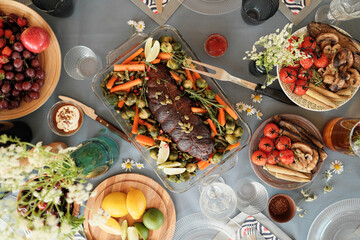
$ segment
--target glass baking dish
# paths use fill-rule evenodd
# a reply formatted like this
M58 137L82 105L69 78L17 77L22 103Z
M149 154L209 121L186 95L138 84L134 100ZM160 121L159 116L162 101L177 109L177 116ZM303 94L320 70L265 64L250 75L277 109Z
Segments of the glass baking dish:
M113 65L121 63L123 61L141 47L144 47L146 39L150 37L157 39L164 35L171 36L181 43L187 54L194 59L199 61L197 57L183 38L178 31L178 30L171 26L167 25L163 26L160 26L153 30L151 34L138 33L133 35L124 43L110 52L106 58L106 68L97 73L94 77L92 83L92 87L94 92L110 112L122 129L128 136L137 149L141 152L147 162L150 164L157 175L168 189L174 192L180 193L188 190L195 185L205 180L209 176L213 174L221 174L227 171L236 165L237 161L236 153L248 144L251 137L251 131L248 125L236 111L232 104L228 100L220 86L211 78L204 76L203 77L214 92L218 94L238 115L238 124L243 127L244 133L239 147L236 148L224 155L223 159L220 163L211 165L202 171L196 171L196 176L192 176L187 182L174 183L167 180L166 177L162 170L157 169L156 161L151 158L147 149L136 142L135 139L136 135L131 133L131 127L127 122L127 121L121 118L121 114L116 111L113 106L108 103L104 95L100 85L107 74L113 70ZM200 66L197 66L197 69L204 71L206 70Z

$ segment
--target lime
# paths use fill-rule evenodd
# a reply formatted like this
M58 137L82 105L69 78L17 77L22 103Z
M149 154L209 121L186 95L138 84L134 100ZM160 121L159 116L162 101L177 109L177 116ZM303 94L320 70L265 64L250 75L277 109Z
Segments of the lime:
M168 161L170 162L166 162L162 164L158 165L158 169L170 168L175 167L181 166L181 163L180 162Z
M121 223L120 235L123 240L126 239L127 235L127 232L128 224L127 220L123 220L122 225Z
M145 45L145 49L144 52L145 56L149 56L148 55L150 52L152 45L153 38L148 38L146 41Z
M158 165L163 163L166 162L169 157L170 153L170 148L168 143L163 141L161 141L158 153L158 157L157 162Z
M149 236L149 229L145 227L145 225L144 224L140 222L136 222L135 224L134 222L134 226L135 228L138 232L141 237L145 240L147 240L147 239Z
M156 40L151 48L149 53L146 57L146 61L149 62L153 62L151 61L155 60L158 55L160 51L160 43Z
M139 235L137 231L134 227L128 227L128 240L139 240Z
M184 172L185 172L186 168L169 168L165 167L167 168L163 168L164 173L168 175L175 175L180 174Z
M143 216L143 223L148 229L155 230L159 229L163 224L164 222L164 218L163 213L159 210L155 208L149 208L145 213Z

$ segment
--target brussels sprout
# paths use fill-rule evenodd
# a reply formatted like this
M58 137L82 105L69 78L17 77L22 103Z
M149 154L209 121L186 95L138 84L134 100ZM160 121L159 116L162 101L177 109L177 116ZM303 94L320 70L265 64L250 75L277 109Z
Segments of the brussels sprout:
M212 156L211 161L212 162L210 163L215 164L219 163L222 159L222 157L223 157L221 153L216 153Z
M193 172L197 169L197 165L194 163L190 163L186 165L186 170L191 173L192 172Z
M208 89L207 89L203 91L205 92L204 93L206 97L206 98L211 99L215 99L215 94L212 90Z
M244 131L244 129L242 127L238 126L237 126L234 131L233 134L234 136L238 138L243 135Z
M144 119L148 119L151 115L150 111L146 108L142 108L141 110L140 108L139 114L139 118Z
M171 43L173 40L174 39L170 36L161 36L159 40L162 44L162 42L167 42Z
M187 153L182 153L182 158L187 161L190 159L194 158L193 157Z
M171 151L169 156L169 160L172 161L174 161L178 159L178 153L175 151Z
M135 115L135 111L131 108L127 108L125 111L127 116L130 118L134 117Z
M181 50L182 46L181 43L177 42L174 42L172 45L172 47L174 51L178 51Z
M196 87L200 88L201 89L207 88L208 86L208 85L205 79L201 78L200 78L198 79L197 79L195 83Z
M110 104L114 106L117 105L118 101L118 97L114 94L111 94L107 96L107 100L109 103Z
M178 64L175 60L171 59L169 61L168 59L167 66L167 67L173 70L176 70L180 68L180 64Z
M225 136L225 138L228 143L232 145L237 143L238 140L234 135L228 134Z
M185 182L189 180L190 178L190 172L184 171L186 172L181 173L179 178L181 182Z
M226 112L225 117L226 121L234 121L234 118L232 117L227 113Z
M167 175L166 178L168 181L175 183L179 183L180 182L179 178L175 175Z
M137 96L133 93L129 93L131 94L128 94L127 99L126 97L125 103L127 106L131 106L135 104L137 100Z
M192 89L193 87L193 82L190 80L186 80L182 81L182 84L185 89Z
M155 138L159 135L159 131L158 127L154 126L153 126L149 129L150 135L154 138Z
M138 128L137 134L140 134L141 135L146 133L147 131L147 130L146 126L142 125L141 124Z
M130 119L129 118L129 117L126 113L126 111L124 111L121 113L121 117L126 120Z
M226 132L226 134L233 134L235 127L235 122L233 121L227 121L225 126Z
M144 108L146 105L146 103L144 99L139 98L138 100L137 98L136 105L138 108Z
M158 156L158 148L154 148L150 150L149 153L150 157L156 160L157 160Z
M171 53L173 49L171 44L168 42L162 42L160 48L161 51L164 52Z

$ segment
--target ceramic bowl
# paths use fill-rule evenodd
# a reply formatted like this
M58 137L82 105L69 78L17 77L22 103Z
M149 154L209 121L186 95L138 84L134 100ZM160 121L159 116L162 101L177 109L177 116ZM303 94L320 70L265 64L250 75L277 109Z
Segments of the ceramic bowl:
M289 196L285 194L278 194L273 196L269 199L267 208L268 210L269 215L272 220L280 223L284 223L289 221L295 216L296 212L296 205L293 199ZM280 211L281 207L282 208L286 209L286 211L280 214L276 214L275 211L278 211L278 207Z

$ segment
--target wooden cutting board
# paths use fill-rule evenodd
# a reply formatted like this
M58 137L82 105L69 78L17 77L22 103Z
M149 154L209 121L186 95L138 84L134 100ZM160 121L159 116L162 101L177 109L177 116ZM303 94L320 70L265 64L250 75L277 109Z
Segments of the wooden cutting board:
M175 230L176 216L174 205L169 195L164 188L163 188L155 181L143 175L137 174L132 174L122 174L111 177L99 184L93 191L96 191L97 195L88 199L85 210L84 215L86 219L84 223L84 227L86 235L89 240L120 240L121 236L109 234L103 231L98 227L92 227L88 222L101 206L101 202L106 195L112 192L118 192L118 191L126 193L130 190L130 187L137 188L143 192L147 201L147 208L156 207L164 214L164 223L161 228L155 231L150 230L149 240L162 239L172 239ZM134 221L129 214L121 218L115 218L121 223L125 218L128 222L129 226L132 226L134 222L139 222L143 220L141 219Z

